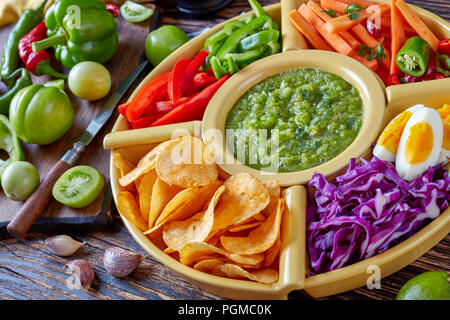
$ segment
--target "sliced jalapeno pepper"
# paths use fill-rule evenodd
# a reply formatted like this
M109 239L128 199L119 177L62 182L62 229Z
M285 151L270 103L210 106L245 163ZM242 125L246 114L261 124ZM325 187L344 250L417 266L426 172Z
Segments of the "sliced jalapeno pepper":
M400 50L397 54L396 59L396 63L400 70L405 73L414 76L422 76L426 71L430 55L430 46L426 41L419 37L413 37L408 39Z
M439 55L437 56L436 57L436 71L446 77L450 77L450 57L446 55ZM441 65L441 64L443 61L445 65L447 69L446 71Z

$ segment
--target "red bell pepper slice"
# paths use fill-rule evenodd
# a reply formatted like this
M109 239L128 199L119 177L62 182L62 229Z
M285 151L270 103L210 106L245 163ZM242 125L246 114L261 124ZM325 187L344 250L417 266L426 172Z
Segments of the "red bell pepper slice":
M208 76L207 73L202 72L195 74L193 81L195 87L201 89L206 87L212 84L218 80L214 77L216 76Z
M435 75L435 79L445 79L446 77L447 76L440 74L442 73L436 73Z
M385 78L385 82L386 86L398 85L401 84L399 76L395 74L391 74L393 75L389 75Z
M438 47L438 52L444 54L450 54L450 39L446 39L441 41L440 40Z
M130 123L132 129L137 129L144 128L148 127L162 116L164 114L156 113L155 114L143 117L140 118L136 120L132 120Z
M126 117L126 111L129 106L131 103L132 102L128 102L118 106L118 110L119 112L122 116Z
M168 93L167 89L169 80L171 76L171 72L168 72L157 77L151 80L143 86L131 102L126 111L127 120L131 121L139 119L141 116L154 108L156 102L168 99Z
M168 91L169 97L171 102L174 103L183 96L182 88L182 84L184 80L185 73L192 60L190 59L180 59L175 65L172 71L171 77L168 83Z
M207 71L207 75L213 77L215 77L212 67L210 67Z
M209 52L203 49L196 56L191 62L185 71L181 87L182 96L183 95L187 92L193 81L194 77L198 72L201 67L205 62L209 54Z
M157 126L170 124L182 122L186 121L201 120L202 117L209 102L213 96L222 85L231 75L227 74L226 75L200 92L195 95L190 99L165 115L153 123L151 126Z

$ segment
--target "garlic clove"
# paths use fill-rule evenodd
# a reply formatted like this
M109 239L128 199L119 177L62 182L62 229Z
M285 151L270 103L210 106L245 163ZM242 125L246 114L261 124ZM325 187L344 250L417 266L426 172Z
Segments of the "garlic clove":
M73 254L80 249L79 248L85 244L85 242L79 242L75 240L69 236L65 235L58 235L45 240L45 246L48 250L56 255L61 256L68 256Z
M95 273L92 267L86 260L80 259L69 261L64 267L69 274L72 276L68 278L66 282L67 286L72 289L74 288L88 290L93 282L95 277Z
M103 261L104 267L108 274L113 277L123 277L127 276L133 272L141 263L145 258L141 255L137 253L126 250L116 247L111 247L105 250Z

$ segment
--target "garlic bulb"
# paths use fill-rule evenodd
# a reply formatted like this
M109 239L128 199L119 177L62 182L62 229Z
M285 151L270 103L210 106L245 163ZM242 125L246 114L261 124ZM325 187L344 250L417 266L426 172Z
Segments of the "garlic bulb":
M103 262L105 269L110 276L117 277L124 277L128 275L134 271L140 264L145 258L141 255L137 253L126 250L116 247L111 247L105 250Z
M68 262L64 267L72 276L67 279L66 283L69 288L72 288L88 290L90 287L95 277L95 273L93 267L85 260L81 259L78 259Z
M85 242L79 242L75 240L69 236L65 235L58 235L45 240L45 247L50 251L55 254L59 256L68 256L74 253L79 250L79 248L85 244Z

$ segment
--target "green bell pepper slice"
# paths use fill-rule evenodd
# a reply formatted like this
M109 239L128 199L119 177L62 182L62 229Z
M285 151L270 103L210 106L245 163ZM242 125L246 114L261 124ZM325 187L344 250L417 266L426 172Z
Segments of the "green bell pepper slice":
M210 61L212 69L214 74L217 79L221 79L227 72L227 71L222 65L220 60L215 56L213 56Z
M261 31L243 39L239 42L238 49L241 51L245 51L250 50L263 45L268 44L273 41L277 40L279 36L279 31L275 30L263 30L265 31Z
M415 76L422 76L425 72L427 68L429 60L430 54L430 46L426 41L419 37L412 37L407 40L403 46L399 51L396 56L396 63L399 69L403 72L410 75Z
M245 52L241 53L235 53L227 54L226 57L232 56L234 61L236 62L238 66L242 68L243 67L263 57L268 48L267 46L261 46L251 50L249 50Z
M261 27L266 23L272 20L269 16L262 16L252 20L250 23L239 29L235 31L227 38L219 51L218 50L217 57L222 60L226 54L234 52L238 46L241 40L249 36L256 30Z
M233 57L234 56L228 56L226 60L228 65L228 72L231 76L232 75L238 72L240 69Z
M0 114L8 115L9 111L10 104L13 98L21 89L31 85L32 81L29 71L24 68L20 68L15 71L5 79L11 80L15 80L14 86L13 86L5 93L0 97Z
M25 157L21 147L19 139L12 129L10 123L8 119L5 115L0 115L0 148L8 153L9 157L7 160L0 159L0 181L3 173L7 166L13 162L25 160Z
M57 0L50 8L47 13L45 20L49 37L46 39L33 43L33 50L37 51L52 47L55 49L55 56L65 67L70 69L76 64L83 61L94 61L102 64L109 60L117 50L118 44L118 38L116 30L117 24L116 20L111 13L107 11L104 3L100 0Z
M259 3L258 1L254 0L248 0L249 3L257 18L258 17L262 16L266 16L268 15L266 11L264 9Z

